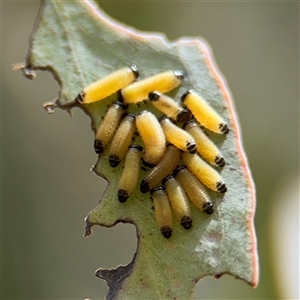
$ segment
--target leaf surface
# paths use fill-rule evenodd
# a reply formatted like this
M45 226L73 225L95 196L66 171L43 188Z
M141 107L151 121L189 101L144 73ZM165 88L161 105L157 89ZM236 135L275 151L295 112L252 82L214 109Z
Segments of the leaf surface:
M186 299L191 298L195 283L205 276L219 277L223 274L229 274L246 282L255 287L258 280L258 268L256 248L256 240L253 222L255 207L255 190L242 145L238 122L231 96L225 81L220 74L213 60L211 51L206 43L200 38L183 38L172 43L160 34L143 33L125 26L109 18L92 2L44 1L32 37L24 71L25 76L32 78L33 70L49 70L61 86L57 101L44 105L51 113L56 106L70 111L72 107L79 106L90 116L93 130L98 127L109 105L116 100L116 95L95 103L81 106L74 101L78 93L88 84L111 73L116 70L135 63L140 69L140 79L168 70L184 70L188 75L188 79L178 88L169 94L177 100L189 87L201 91L211 105L228 122L230 130L227 136L219 136L207 131L208 135L221 150L226 160L226 165L220 172L229 190L223 195L208 191L215 205L215 212L211 215L205 215L192 205L193 227L189 230L183 229L174 218L173 236L168 240L163 237L156 225L152 201L149 194L140 194L138 187L127 202L122 205L117 199L117 187L123 164L116 168L110 168L108 161L107 149L98 159L94 167L95 173L107 179L108 185L97 207L90 211L86 219L87 224L85 235L91 234L91 227L95 225L110 227L119 222L129 222L136 225L138 240L138 247L133 260L129 265L112 270L99 269L95 275L106 280L109 286L108 299L169 299L173 298ZM131 104L129 111L135 113L143 109L148 109L160 115L149 103L144 103L139 107ZM141 171L140 181L146 172Z

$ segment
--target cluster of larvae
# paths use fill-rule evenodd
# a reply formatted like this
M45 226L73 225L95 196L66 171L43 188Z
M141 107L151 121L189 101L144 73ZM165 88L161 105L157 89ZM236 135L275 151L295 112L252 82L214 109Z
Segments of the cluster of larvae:
M100 155L111 141L109 152L109 164L116 168L125 157L124 167L118 186L118 198L121 203L125 203L137 186L141 163L149 168L140 184L140 192L145 193L150 192L153 200L157 223L164 237L169 238L172 233L172 218L171 207L180 223L186 230L192 227L191 213L188 199L200 210L207 214L213 214L213 204L203 185L216 192L225 193L227 188L220 175L211 165L221 167L225 166L225 161L219 150L203 131L200 125L218 134L227 134L229 130L227 125L217 113L207 103L201 96L191 89L181 96L182 106L176 101L164 94L180 85L184 79L184 73L180 71L167 71L142 80L136 81L139 75L136 64L112 73L108 76L87 86L75 99L81 104L88 104L106 98L114 93L118 93L118 101L112 104L109 108L96 132L94 143L95 152ZM163 113L163 117L157 118L151 111L143 110L135 115L127 112L128 104L137 104L147 99L152 103L154 107ZM136 129L143 142L143 146L131 143ZM179 164L181 160L184 164Z

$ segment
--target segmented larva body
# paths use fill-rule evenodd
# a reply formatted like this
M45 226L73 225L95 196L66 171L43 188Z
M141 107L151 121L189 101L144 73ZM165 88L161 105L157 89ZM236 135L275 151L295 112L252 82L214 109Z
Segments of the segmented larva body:
M209 196L204 187L198 179L183 165L181 165L176 168L174 172L175 177L179 182L188 196L188 197L191 201L199 210L203 211L207 214L212 214L213 212L213 205L211 201Z
M184 122L190 119L191 115L189 111L180 106L176 101L169 97L161 93L156 91L153 91L148 94L148 99L152 102L153 106L166 115L171 118L175 121L180 122Z
M152 76L134 83L121 90L119 93L119 99L127 103L137 103L147 99L149 92L156 90L162 93L167 92L177 87L183 82L184 78L184 72L176 70L178 71L169 71Z
M190 153L196 153L196 143L193 137L188 133L184 130L178 127L170 121L170 119L166 117L159 118L159 122L161 126L166 137L167 141L174 145L183 151L186 151Z
M222 134L226 134L230 131L226 123L216 111L210 106L208 104L205 100L192 89L191 89L182 95L181 100L184 104L192 113L198 122L205 127L212 131L216 133Z
M124 117L119 126L112 141L109 153L109 162L112 167L114 167L118 166L120 162L125 156L132 141L132 138L135 131L135 115L131 114L129 114Z
M126 202L136 187L138 180L138 179L140 168L141 152L142 154L143 148L139 145L131 145L129 148L125 158L124 168L118 185L118 198L121 203L122 203Z
M136 79L138 78L139 74L138 69L136 65L131 65L133 66L118 70L103 78L90 84L79 93L75 100L82 104L87 104L95 102L103 99L111 95L121 89L122 89L132 83Z
M227 190L227 188L221 177L219 173L209 165L197 154L192 154L185 152L181 156L184 163L191 172L206 186L212 190L222 193L225 193Z
M145 176L140 185L140 189L142 193L145 193L160 185L161 185L161 181L168 175L171 174L177 165L178 164L181 152L178 148L172 145L168 145L164 155L163 156L160 162L152 169L147 172Z
M120 121L125 111L122 103L118 102L116 102L109 108L102 121L96 133L95 139L94 142L94 149L97 154L101 154L104 150L106 146L112 138L114 135L116 131Z
M192 221L190 208L187 196L183 189L180 185L178 181L171 175L169 175L162 182L165 187L167 194L173 210L176 217L184 228L187 229L191 228L192 224Z
M151 195L152 195L155 212L156 220L158 227L159 227L162 234L165 238L170 238L172 234L172 214L170 205L168 197L165 191L165 187L160 186L151 190Z
M144 152L143 160L147 165L152 166L156 165L160 160L165 152L166 148L166 141L164 133L155 115L148 111L144 110L137 114L136 119L136 126L139 133L143 141L144 145Z
M207 161L211 164L215 165L219 167L223 167L225 164L225 160L216 146L207 136L200 127L194 120L190 120L185 123L184 128L186 131L192 135L196 142L197 148L197 152Z

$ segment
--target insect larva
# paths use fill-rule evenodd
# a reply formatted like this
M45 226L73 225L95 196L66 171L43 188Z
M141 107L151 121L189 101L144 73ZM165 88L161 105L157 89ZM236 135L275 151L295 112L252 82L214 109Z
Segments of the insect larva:
M190 208L187 196L183 189L177 180L171 175L168 175L162 182L165 187L168 197L175 215L179 221L182 226L186 229L190 229L192 225L192 221Z
M124 117L116 132L111 144L109 154L109 162L112 167L116 167L124 157L126 154L128 150L129 145L131 144L133 135L135 130L135 115L131 114L128 114L128 115Z
M214 109L210 106L208 104L205 100L192 89L190 89L185 93L181 96L181 100L187 107L192 113L198 122L205 127L214 132L221 134L226 134L230 131L226 123Z
M165 95L160 93L160 92L153 91L148 94L148 99L150 100L154 107L155 107L169 117L178 122L184 122L191 118L191 115L189 111L183 108L175 101L171 98Z
M165 191L165 187L160 186L151 190L151 194L153 198L156 220L158 227L159 227L162 234L165 238L170 238L172 234L172 216L171 209L168 197Z
M104 150L104 149L115 133L116 131L123 114L124 114L124 108L122 103L118 102L112 104L105 115L96 133L96 134L94 142L94 149L97 154L101 154Z
M203 186L197 178L183 165L177 167L174 171L175 178L178 180L181 185L191 201L196 207L207 214L212 214L213 212L213 205L208 194Z
M179 160L181 151L179 149L172 145L168 145L164 154L160 162L152 169L147 172L145 176L140 185L140 189L142 193L145 193L160 185L163 178L172 173L172 172L175 168Z
M207 161L212 164L217 166L222 167L225 165L225 160L216 146L207 136L202 130L198 124L193 120L188 120L184 125L184 129L189 133L192 135L196 142L197 148L197 152Z
M188 151L188 152L193 154L196 153L196 143L194 139L189 133L173 124L170 119L166 117L163 117L159 119L160 124L166 137L167 141L184 151Z
M120 70L116 71L112 73L106 77L92 83L85 88L78 95L75 100L82 104L87 104L95 102L103 99L111 95L121 89L127 86L131 83L138 78L139 74L138 69L136 65L132 65L131 67L124 68Z
M169 71L152 76L138 82L132 84L123 89L119 93L119 99L127 103L137 103L147 99L149 92L156 90L163 93L170 91L178 86L183 82L184 78L184 72L176 70L178 71Z
M158 163L163 155L166 149L166 142L164 133L155 115L148 111L144 110L137 114L136 119L136 126L139 133L143 141L144 145L144 152L143 160L145 164L152 167Z
M225 193L227 190L227 188L221 177L219 173L209 165L197 154L192 155L192 154L185 152L183 153L182 154L182 159L184 163L188 168L204 185L213 190L221 193Z
M134 190L137 184L140 168L141 152L142 154L143 148L139 145L131 145L129 148L125 158L124 168L118 185L118 198L121 203L122 203L126 202Z

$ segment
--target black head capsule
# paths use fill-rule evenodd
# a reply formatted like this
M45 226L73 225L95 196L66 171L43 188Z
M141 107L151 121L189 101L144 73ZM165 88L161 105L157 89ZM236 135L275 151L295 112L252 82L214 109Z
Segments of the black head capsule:
M230 131L229 130L227 123L223 122L219 124L219 128L221 133L226 134Z
M120 157L117 155L110 154L109 159L109 163L111 167L117 167L119 165L120 161Z
M100 155L104 150L103 143L100 141L95 139L94 142L94 150L96 154Z
M175 70L174 73L175 77L177 77L180 81L184 81L185 77L185 73L183 71L179 70Z
M222 181L218 181L216 184L217 191L221 193L225 193L227 190L226 184Z
M191 217L187 216L183 216L185 217L182 217L180 223L182 227L183 225L183 228L188 229L190 229L192 226L192 221Z
M118 191L118 198L120 203L125 203L129 197L128 192L124 190L120 189Z
M203 211L207 214L212 214L213 212L214 211L212 202L208 201L206 202L204 202L202 206Z
M191 119L192 115L191 114L188 110L183 108L178 114L176 120L177 122L182 123L186 122L187 121L190 119Z
M136 80L139 76L139 71L137 65L134 64L133 63L130 67L134 75L134 76Z
M147 182L148 181L142 180L140 184L140 191L143 193L147 193L149 190L149 183Z
M193 89L190 89L188 90L182 95L180 99L183 104L185 100L188 95L192 92L193 92Z
M165 226L161 228L161 232L164 237L166 238L170 238L172 234L172 229L170 227L166 226Z
M214 160L215 164L219 167L224 167L225 165L225 161L224 157L218 154L215 158Z

